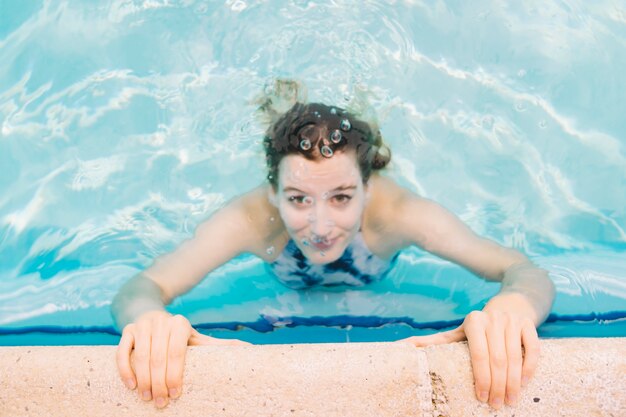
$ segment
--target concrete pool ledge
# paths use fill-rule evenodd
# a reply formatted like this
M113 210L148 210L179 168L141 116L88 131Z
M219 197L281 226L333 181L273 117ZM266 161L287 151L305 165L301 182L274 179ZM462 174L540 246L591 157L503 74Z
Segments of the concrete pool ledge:
M140 400L135 391L127 390L119 380L115 364L115 346L0 347L0 416L195 416L513 416L622 416L626 407L626 338L542 339L542 355L536 376L523 391L517 408L505 407L498 412L475 400L467 344L459 343L418 349L407 345L388 343L265 345L236 347L208 346L189 348L183 396L162 410Z

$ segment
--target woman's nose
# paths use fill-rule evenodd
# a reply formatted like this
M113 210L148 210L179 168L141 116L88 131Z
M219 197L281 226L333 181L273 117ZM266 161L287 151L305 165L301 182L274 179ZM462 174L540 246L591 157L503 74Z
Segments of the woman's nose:
M320 237L324 237L328 235L331 231L334 225L334 221L332 219L328 210L324 207L319 207L324 205L320 205L315 208L310 215L309 219L311 226L311 230L313 234Z

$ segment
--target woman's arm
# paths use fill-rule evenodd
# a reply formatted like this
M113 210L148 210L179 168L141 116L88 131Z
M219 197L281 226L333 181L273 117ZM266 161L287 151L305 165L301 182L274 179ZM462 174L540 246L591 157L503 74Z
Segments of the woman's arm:
M504 247L490 240L478 236L466 225L446 209L432 201L408 194L400 206L398 212L398 220L403 226L398 229L407 245L411 244L416 245L431 253L456 263L470 270L479 276L491 281L500 281L502 285L499 295L515 294L523 296L526 302L522 305L515 303L509 306L502 304L500 308L523 314L531 319L535 325L541 324L547 316L551 308L554 297L554 286L546 271L536 266L524 255L516 250Z
M505 402L513 405L518 399L520 386L531 377L537 364L539 344L535 328L548 316L554 297L554 287L546 271L535 266L523 254L476 235L459 219L440 205L407 192L397 207L396 233L400 235L404 245L416 245L432 253L456 263L489 280L503 282L500 292L489 301L483 310L470 313L459 328L430 336L409 338L411 342L417 345L452 342L467 339L471 356L477 396L482 401L489 401L493 407L498 408ZM522 345L525 351L523 356Z
M117 353L118 368L124 382L131 390L136 387L141 398L145 400L155 399L156 406L164 407L170 398L177 398L182 393L182 378L187 345L208 344L243 344L237 340L219 340L201 334L192 328L188 320L181 316L173 316L165 311L165 306L178 296L188 291L200 282L209 272L243 252L257 253L262 243L259 209L265 206L266 194L261 187L231 202L198 227L193 237L179 246L175 251L159 258L151 267L134 277L121 288L112 303L112 313L119 328L123 330ZM131 364L131 354L134 350L134 360Z

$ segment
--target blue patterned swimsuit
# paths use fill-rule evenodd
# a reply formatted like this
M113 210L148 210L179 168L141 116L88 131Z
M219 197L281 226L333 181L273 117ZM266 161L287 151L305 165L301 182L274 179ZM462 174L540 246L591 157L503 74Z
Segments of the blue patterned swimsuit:
M267 264L268 268L282 284L294 289L303 289L318 286L337 286L341 285L354 286L361 286L383 279L396 262L398 254L388 261L379 258L370 251L367 247L360 231L359 231L352 242L346 249L340 258L330 263L322 265L312 264L300 250L294 242L290 240L283 251L274 262Z

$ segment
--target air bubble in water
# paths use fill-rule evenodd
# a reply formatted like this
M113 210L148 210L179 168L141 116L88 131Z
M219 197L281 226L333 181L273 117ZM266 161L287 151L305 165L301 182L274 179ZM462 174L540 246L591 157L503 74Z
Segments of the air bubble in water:
M306 139L302 139L300 143L300 148L305 151L310 149L311 148L311 144L310 140Z
M333 156L333 151L329 146L325 145L323 146L322 146L320 151L323 156L327 158L329 158Z
M272 255L273 254L275 249L274 246L271 246L266 249L266 253L269 255Z
M330 139L332 143L338 144L342 139L342 135L340 131L338 130L334 130L331 134Z
M337 112L336 108L332 107L330 110L330 113L334 115L338 114L337 113Z
M347 119L343 119L340 124L340 126L341 130L345 131L349 131L351 128L351 124L349 120Z

